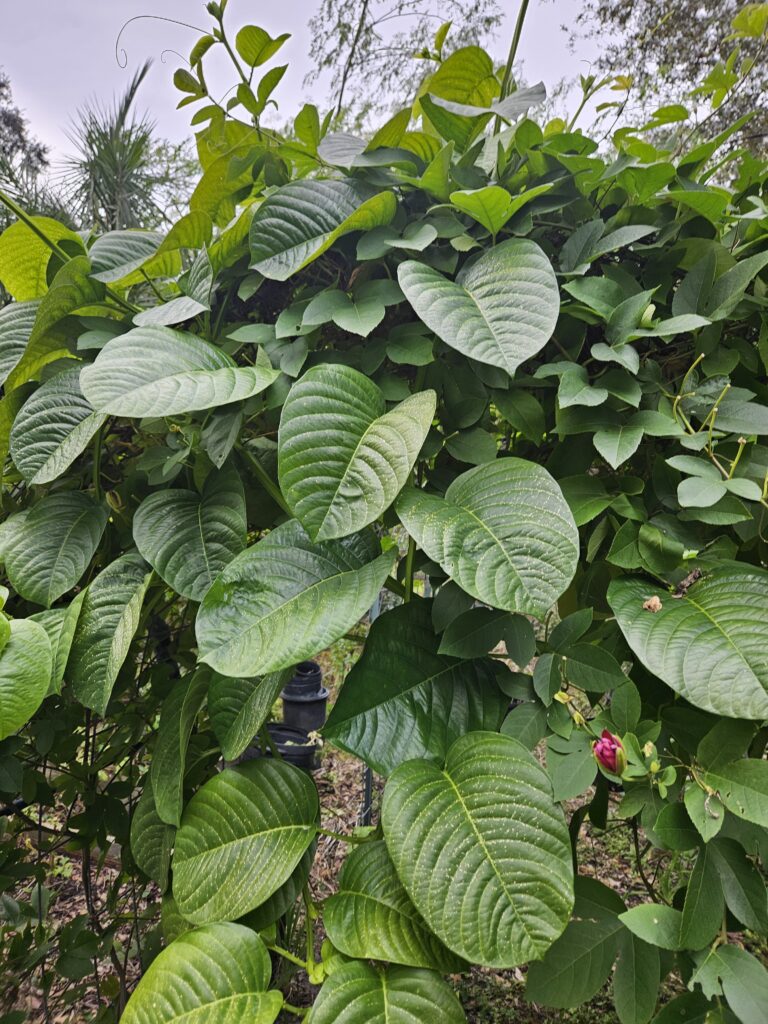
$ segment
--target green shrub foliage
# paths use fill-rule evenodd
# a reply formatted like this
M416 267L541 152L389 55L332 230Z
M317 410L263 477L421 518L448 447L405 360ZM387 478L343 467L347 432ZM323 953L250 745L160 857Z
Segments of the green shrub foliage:
M280 759L234 764L261 730L292 667L353 631L362 647L328 721L326 741L354 754L386 778L378 826L353 832L337 895L328 901L322 959L308 941L307 973L321 986L312 1021L461 1021L464 1012L441 974L527 965L527 998L551 1008L576 1007L609 981L620 1021L765 1021L768 977L759 955L768 927L763 865L768 841L768 445L765 166L737 148L743 121L711 141L692 130L682 106L602 143L559 120L536 121L543 86L503 93L488 54L468 46L437 62L418 95L367 140L336 132L307 104L283 137L259 123L285 68L262 71L285 40L248 25L231 41L241 80L226 109L209 99L202 68L208 50L225 40L222 8L211 3L214 25L175 80L195 110L201 173L188 213L166 234L120 230L95 238L22 212L0 238L0 281L15 300L0 312L0 443L4 490L0 548L8 586L0 626L0 784L10 823L0 846L4 957L16 974L82 980L97 957L111 957L120 985L122 882L154 883L163 894L162 925L141 933L145 973L128 1003L126 1022L275 1020L282 1007L266 948L282 952L283 921L300 907L318 836L320 808L314 781ZM121 873L106 906L86 890L88 912L58 931L48 919L45 854L67 843L80 848L84 867L114 842ZM579 832L622 828L636 851L638 886L621 893L578 863ZM363 639L360 627L384 587L398 597ZM16 844L14 821L25 829L48 822L29 856ZM307 901L308 928L326 912Z

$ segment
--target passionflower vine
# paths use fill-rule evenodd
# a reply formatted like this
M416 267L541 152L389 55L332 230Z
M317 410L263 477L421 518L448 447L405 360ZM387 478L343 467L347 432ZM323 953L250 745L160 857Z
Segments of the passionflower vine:
M620 738L604 728L600 738L593 745L593 753L598 762L608 771L615 775L621 775L626 765L626 756Z

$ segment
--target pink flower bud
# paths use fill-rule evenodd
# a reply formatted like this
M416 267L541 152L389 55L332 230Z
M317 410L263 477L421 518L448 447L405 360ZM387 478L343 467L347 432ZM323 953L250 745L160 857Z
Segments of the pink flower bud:
M608 771L615 775L621 775L626 765L626 757L620 738L604 728L599 740L593 746L593 753L598 762Z

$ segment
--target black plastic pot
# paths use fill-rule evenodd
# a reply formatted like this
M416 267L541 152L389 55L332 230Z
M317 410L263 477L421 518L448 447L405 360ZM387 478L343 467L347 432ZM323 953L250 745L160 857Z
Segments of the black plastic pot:
M319 767L317 757L318 747L317 743L310 741L307 731L287 726L282 723L270 723L267 727L270 735L281 757L288 762L308 772L315 770ZM259 737L256 736L250 745L236 763L241 763L261 757L262 753ZM268 748L265 756L272 757L272 751Z
M297 665L293 678L287 683L281 693L283 704L283 720L286 726L306 731L308 733L320 730L326 721L329 691L322 685L322 672L317 662L305 661Z

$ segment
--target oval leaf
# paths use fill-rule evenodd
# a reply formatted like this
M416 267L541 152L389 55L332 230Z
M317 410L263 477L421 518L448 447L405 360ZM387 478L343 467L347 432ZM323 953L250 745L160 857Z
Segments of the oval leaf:
M395 552L380 554L380 545L372 533L357 534L343 540L313 544L297 520L289 520L235 558L218 577L201 604L196 623L199 657L223 675L250 676L276 671L306 659L338 639L371 607L394 561Z
M266 901L289 877L315 836L319 805L316 788L306 774L282 761L259 759L235 769L226 769L207 782L187 804L176 839L173 867L173 894L182 915L196 925L238 918Z
M52 653L48 635L40 624L27 620L11 620L10 633L0 655L0 741L11 735L23 727L38 708L47 694L52 674Z
M84 396L100 412L123 417L146 417L167 416L219 406L248 398L264 390L278 378L279 371L273 370L261 349L254 366L240 367L220 349L196 336L164 327L138 327L107 342L93 364L82 369L80 379Z
M97 430L106 421L106 416L95 411L83 395L79 384L80 366L54 376L44 383L27 401L17 415L10 436L10 450L15 466L30 484L48 483L62 475L84 450Z
M375 619L362 656L348 675L322 733L331 743L360 757L376 771L387 776L402 762L421 757L442 761L453 742L467 731L498 729L509 701L496 686L492 662L445 656L437 653L440 641L432 626L432 601L419 600L405 604Z
M436 561L467 593L497 608L526 613L542 618L571 582L577 566L579 547L577 528L559 486L544 468L518 458L504 458L472 469L455 479L442 498L411 487L403 490L395 507L406 529L430 558Z
M413 1024L417 1022L438 1021L442 1024L465 1024L466 1018L455 995L443 979L432 971L397 966L377 969L366 963L349 962L335 969L325 982L312 1008L311 1024Z
M130 833L130 849L136 865L165 892L168 883L171 855L176 829L162 821L157 811L150 777L146 776L142 793L137 803L131 820Z
M84 705L103 715L107 705L118 673L127 655L138 624L142 603L152 574L138 554L130 553L118 558L104 569L89 586L84 599L74 637L67 670L76 698Z
M183 801L183 784L188 743L195 719L205 700L208 688L208 670L202 669L179 680L165 699L162 706L157 738L151 764L151 779L157 813L162 821L176 826L180 824Z
M406 483L429 430L435 412L436 396L432 390L412 395L387 413L383 394L376 384L352 367L328 364L313 368L293 386L283 407L278 440L278 472L281 489L292 511L315 541L347 536L369 525L385 511Z
M277 189L257 209L250 227L251 265L267 278L283 281L325 252L338 238L353 231L366 231L389 223L394 216L397 204L392 192L372 193L371 189L358 182L334 180L297 180Z
M133 527L134 540L141 554L177 593L194 601L201 601L217 574L245 547L247 527L244 492L240 476L234 471L214 472L207 476L202 495L190 490L169 490L152 493L142 503L134 516Z
M400 766L388 780L383 798L382 819L387 847L407 892L432 931L452 950L473 963L508 968L541 957L565 928L573 902L573 871L570 844L562 811L553 801L549 778L535 759L518 741L496 734L477 731L460 738L449 751L444 770L419 759Z
M377 959L415 967L433 968L442 972L456 972L467 966L452 954L430 932L413 905L398 877L383 841L366 843L352 850L344 863L339 879L339 891L323 904L323 920L327 935L334 947L346 955L358 959Z
M97 503L87 493L68 491L49 494L32 508L9 519L4 530L3 555L9 580L16 591L28 601L47 607L76 585L86 571L103 535L108 516L106 507Z
M260 937L250 929L232 922L213 925L183 934L158 954L139 982L122 1017L123 1024L169 1024L198 1021L202 1024L233 1024L240 1021L250 1024L272 1024L281 1010L283 1000L279 991L266 992L271 976L270 957Z
M225 760L234 761L245 751L270 715L271 710L281 691L292 675L292 669L270 673L260 679L234 678L211 672L211 676L208 694L208 709L211 725Z
M768 619L768 571L744 564L730 563L719 567L693 585L679 598L673 599L667 590L638 578L626 578L613 581L608 589L608 602L629 645L643 664L675 691L695 706L718 715L754 720L768 718L768 662L765 651L765 624ZM655 613L642 606L653 596L661 601L661 609Z
M555 273L546 255L536 243L526 239L510 239L491 248L471 264L465 265L454 282L427 264L407 260L398 267L398 280L406 297L418 315L446 344L477 361L502 368L512 377L520 364L541 350L552 335L559 312L559 293Z

